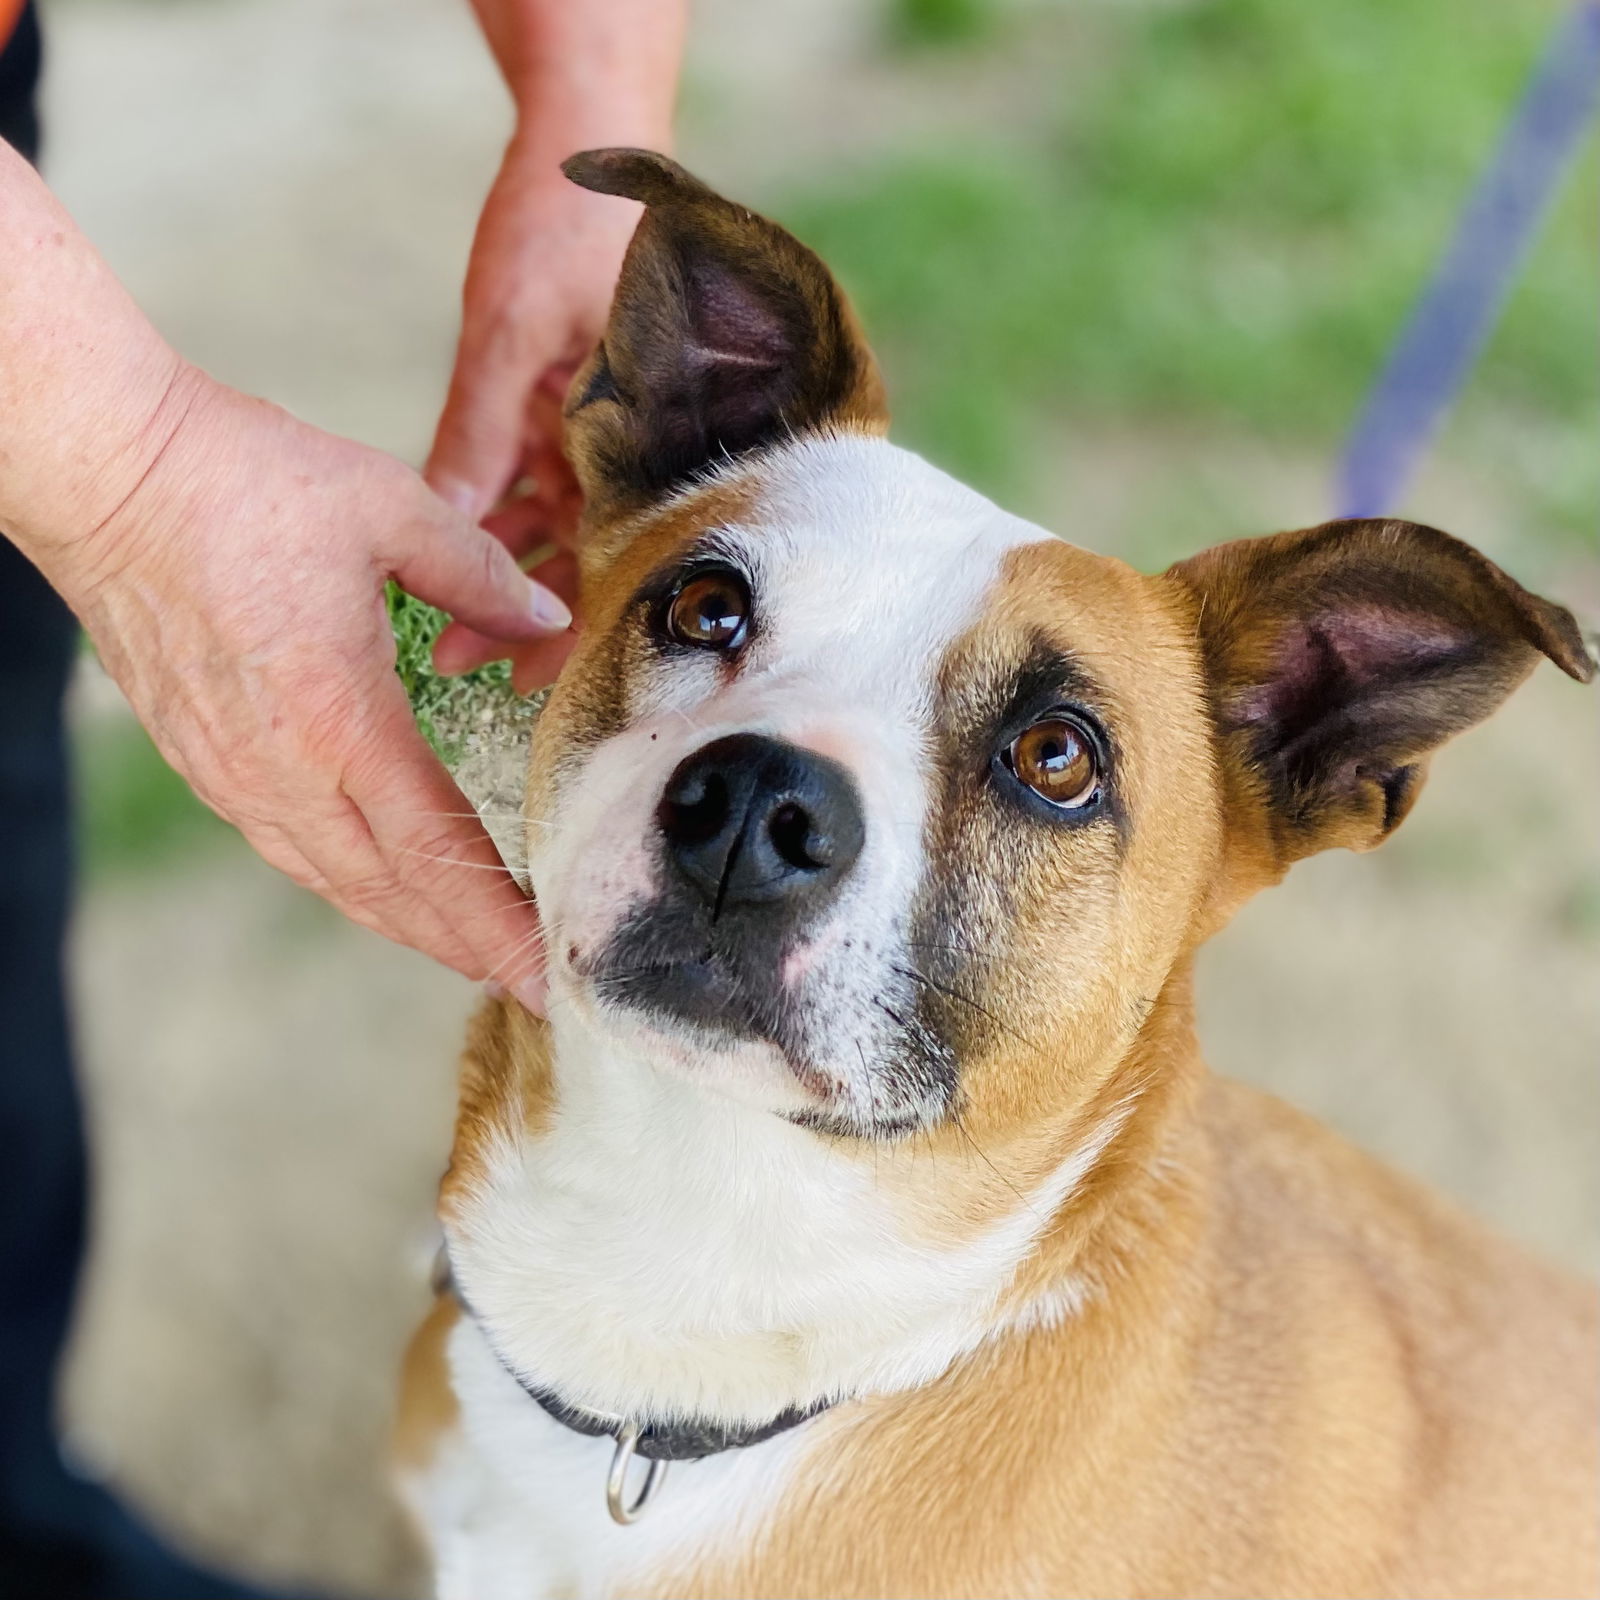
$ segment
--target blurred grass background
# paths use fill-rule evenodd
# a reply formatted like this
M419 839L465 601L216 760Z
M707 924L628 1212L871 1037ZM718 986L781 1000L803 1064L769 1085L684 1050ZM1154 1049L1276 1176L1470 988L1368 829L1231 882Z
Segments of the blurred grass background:
M967 0L900 0L889 37L929 51L1041 54L1055 66L1056 91L1024 114L800 192L785 213L850 283L894 373L904 436L990 492L1013 499L1035 497L1038 420L1239 427L1332 454L1428 273L1547 40L1553 13L1549 4L1443 5L1433 0L1343 0L1331 7L1263 0L1025 8ZM1573 335L1593 322L1596 164L1592 138L1473 382L1451 444L1509 429L1540 434L1571 466L1556 476L1529 474L1526 501L1543 540L1593 542L1600 484L1593 340ZM1190 529L1171 524L1158 559L1188 551Z
M1566 0L793 0L698 0L683 98L682 155L710 181L788 222L829 259L858 300L889 376L898 438L1072 540L1152 567L1215 540L1323 519L1339 445ZM349 925L266 869L167 770L89 662L76 701L86 882L75 956L97 1158L96 1254L67 1404L78 1449L187 1540L306 1590L398 1595L416 1581L381 1468L393 1357L423 1298L432 1190L446 1147L467 985ZM43 0L50 46L48 175L136 296L185 353L227 380L415 462L424 456L449 368L465 249L509 122L505 99L461 0ZM1218 939L1201 969L1202 1037L1214 1066L1277 1089L1562 1260L1592 1265L1600 1197L1595 1061L1600 1050L1600 854L1594 700L1545 668L1489 726L1446 751L1412 820L1377 857L1308 862ZM1600 604L1593 137L1518 280L1504 320L1402 511L1464 535L1529 582L1595 616ZM426 718L451 694L419 673L434 621L408 606L401 641Z

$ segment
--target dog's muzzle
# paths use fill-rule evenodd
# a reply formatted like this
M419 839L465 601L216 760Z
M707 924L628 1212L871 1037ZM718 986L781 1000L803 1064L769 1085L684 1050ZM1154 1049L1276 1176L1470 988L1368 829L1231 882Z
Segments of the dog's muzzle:
M662 861L662 887L655 898L626 921L587 972L602 998L725 1035L766 1039L786 1047L793 1009L782 992L782 958L830 905L861 853L865 837L864 813L856 787L843 766L825 757L764 735L740 734L717 739L688 756L669 777L654 815Z
M852 780L836 762L785 743L752 733L719 738L686 758L671 775L655 815L670 868L690 895L698 897L714 921L757 929L793 926L827 900L859 855L865 834L861 806Z

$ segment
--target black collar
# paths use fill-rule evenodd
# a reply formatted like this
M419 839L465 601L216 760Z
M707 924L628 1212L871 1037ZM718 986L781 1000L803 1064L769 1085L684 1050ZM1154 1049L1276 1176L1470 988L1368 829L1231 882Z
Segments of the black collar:
M704 1421L640 1422L634 1452L645 1459L663 1461L694 1460L759 1443L791 1428L827 1409L831 1402L823 1401L807 1409L789 1408L763 1424L743 1426ZM553 1393L517 1379L526 1394L562 1425L588 1436L616 1436L622 1426L621 1418L607 1417L568 1405Z
M763 1442L827 1410L833 1402L824 1399L807 1408L789 1408L764 1423L752 1425L727 1425L705 1420L639 1421L634 1452L645 1459L657 1461L694 1460ZM605 1415L568 1404L552 1391L529 1383L501 1355L485 1332L485 1341L495 1358L530 1398L563 1426L590 1437L619 1437L627 1419ZM483 1325L445 1265L438 1276L466 1315L484 1332Z

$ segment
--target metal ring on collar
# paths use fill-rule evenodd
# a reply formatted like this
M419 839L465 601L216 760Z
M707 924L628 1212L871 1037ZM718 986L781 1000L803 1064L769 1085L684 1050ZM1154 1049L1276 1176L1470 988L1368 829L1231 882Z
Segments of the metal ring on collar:
M639 1518L659 1488L669 1463L660 1459L650 1460L644 1483L631 1503L626 1499L626 1482L627 1470L636 1453L639 1437L639 1428L636 1421L629 1420L623 1424L616 1436L616 1445L606 1482L606 1503L611 1519L620 1525L629 1525Z

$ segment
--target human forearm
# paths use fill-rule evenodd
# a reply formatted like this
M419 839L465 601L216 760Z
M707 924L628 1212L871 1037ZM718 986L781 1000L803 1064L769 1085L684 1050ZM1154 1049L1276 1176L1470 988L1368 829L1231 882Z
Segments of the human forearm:
M92 536L106 525L158 456L177 424L196 378L150 324L32 169L0 140L0 484L0 528L63 587L75 587L65 569L95 566Z
M638 144L661 149L668 145L687 20L687 0L470 0L517 106L517 141L539 149L556 162L578 149L610 144Z
M449 393L428 465L428 479L451 502L477 520L519 482L533 490L494 530L519 556L571 530L577 491L559 451L559 406L565 384L599 336L636 211L566 183L559 164L578 150L615 145L668 149L686 19L686 0L471 0L517 105L516 126L480 219L465 284L463 327ZM457 670L496 653L493 640L466 640L458 628L447 635L438 658L442 670Z
M103 661L170 762L271 861L364 922L479 977L493 975L537 1003L539 958L537 917L500 865L487 836L418 734L397 676L382 590L390 578L497 638L539 642L553 661L571 617L556 596L532 586L501 547L437 499L416 474L388 456L308 427L267 403L237 394L181 360L148 323L32 172L0 142L0 527L40 568L82 619Z

